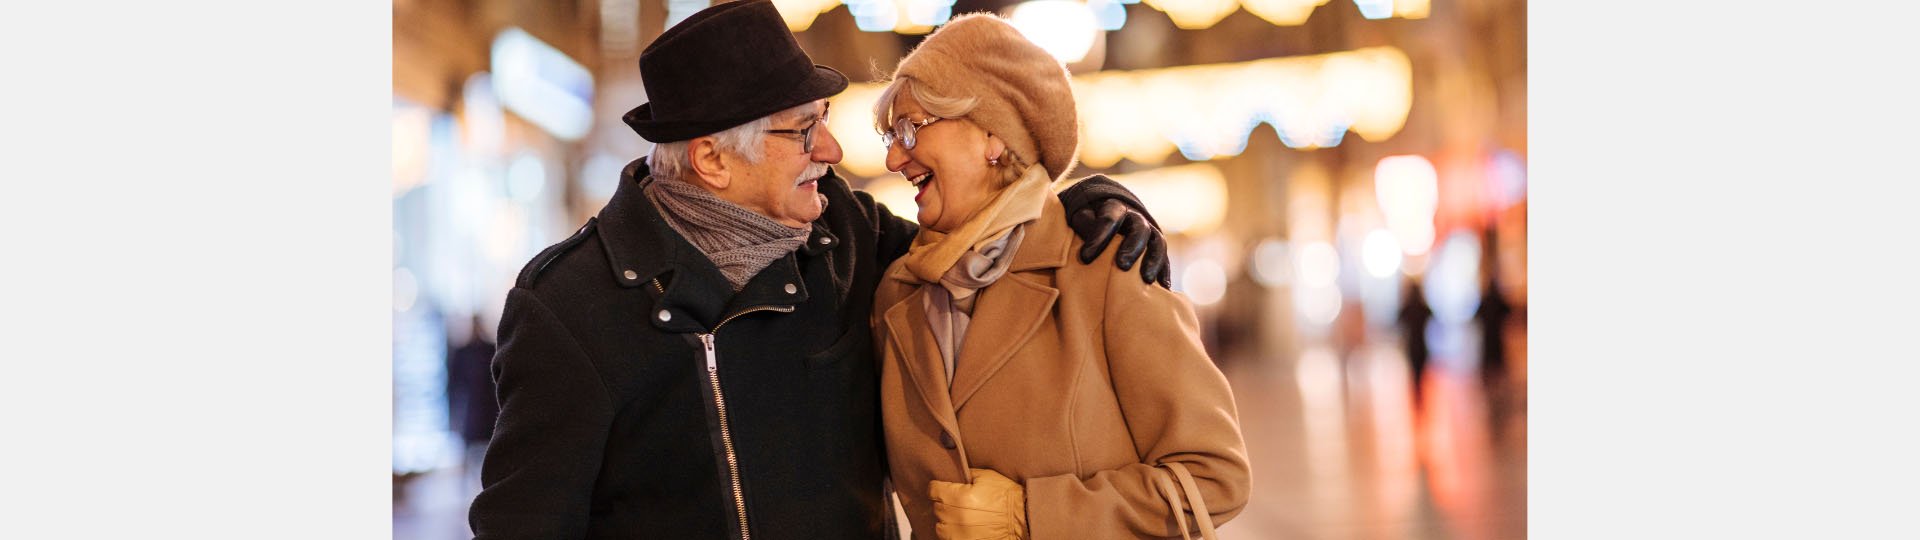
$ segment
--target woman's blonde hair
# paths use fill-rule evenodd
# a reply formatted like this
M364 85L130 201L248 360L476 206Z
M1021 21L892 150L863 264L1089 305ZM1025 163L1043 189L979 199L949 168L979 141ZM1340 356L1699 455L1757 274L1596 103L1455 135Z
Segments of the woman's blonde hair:
M873 114L876 129L882 132L892 129L893 103L900 91L905 90L930 114L945 119L963 119L979 104L979 98L971 96L944 96L923 86L914 84L911 77L902 76L894 79L882 90L875 102ZM1003 188L1011 184L1022 176L1029 163L1008 145L1003 153L996 168L999 176L996 188Z

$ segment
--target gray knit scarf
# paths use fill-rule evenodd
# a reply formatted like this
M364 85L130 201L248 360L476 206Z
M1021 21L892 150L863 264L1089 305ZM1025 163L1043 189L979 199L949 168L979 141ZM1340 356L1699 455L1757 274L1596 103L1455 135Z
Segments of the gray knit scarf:
M655 178L643 192L659 209L667 224L701 251L717 266L736 292L743 288L749 279L774 261L798 249L807 239L811 228L788 227L761 214L722 199L703 188L678 180ZM821 194L821 202L824 209L825 197Z

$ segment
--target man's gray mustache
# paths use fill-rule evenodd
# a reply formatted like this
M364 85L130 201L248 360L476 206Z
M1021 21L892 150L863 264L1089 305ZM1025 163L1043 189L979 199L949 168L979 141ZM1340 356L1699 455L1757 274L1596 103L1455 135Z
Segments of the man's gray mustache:
M794 187L809 181L816 180L823 177L828 172L828 168L825 164L814 163L798 175L793 183Z

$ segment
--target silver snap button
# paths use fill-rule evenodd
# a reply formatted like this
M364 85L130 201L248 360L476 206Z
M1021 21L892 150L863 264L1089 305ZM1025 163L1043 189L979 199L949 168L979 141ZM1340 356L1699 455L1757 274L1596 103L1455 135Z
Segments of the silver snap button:
M626 279L631 280L635 280L638 276L636 272L631 270L626 270L623 275Z
M818 239L818 243L823 245L828 244L832 241L829 237L821 237Z
M671 317L671 313L667 310L662 309L658 313L658 317L661 322L670 321Z
M785 292L789 294L794 294L797 292L797 288L794 284L790 283L784 286Z

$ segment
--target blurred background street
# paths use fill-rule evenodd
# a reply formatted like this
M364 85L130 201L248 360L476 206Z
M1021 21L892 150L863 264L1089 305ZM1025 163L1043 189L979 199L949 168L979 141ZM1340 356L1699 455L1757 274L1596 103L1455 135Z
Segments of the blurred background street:
M855 82L834 101L831 130L846 151L840 174L911 219L913 188L879 164L884 151L869 119L876 80L951 14L980 11L1005 13L1073 72L1083 125L1081 164L1069 177L1108 174L1140 195L1168 234L1176 288L1195 303L1210 351L1233 385L1255 472L1251 506L1219 531L1224 539L1525 538L1527 500L1527 171L1526 4L1516 0L849 0L777 0L790 27L816 62L835 67ZM667 27L710 4L705 0L395 0L393 4L393 418L394 538L430 540L471 537L465 519L494 412L487 362L504 297L520 267L540 249L571 234L608 200L621 167L651 148L618 119L646 99L636 66L638 52Z

